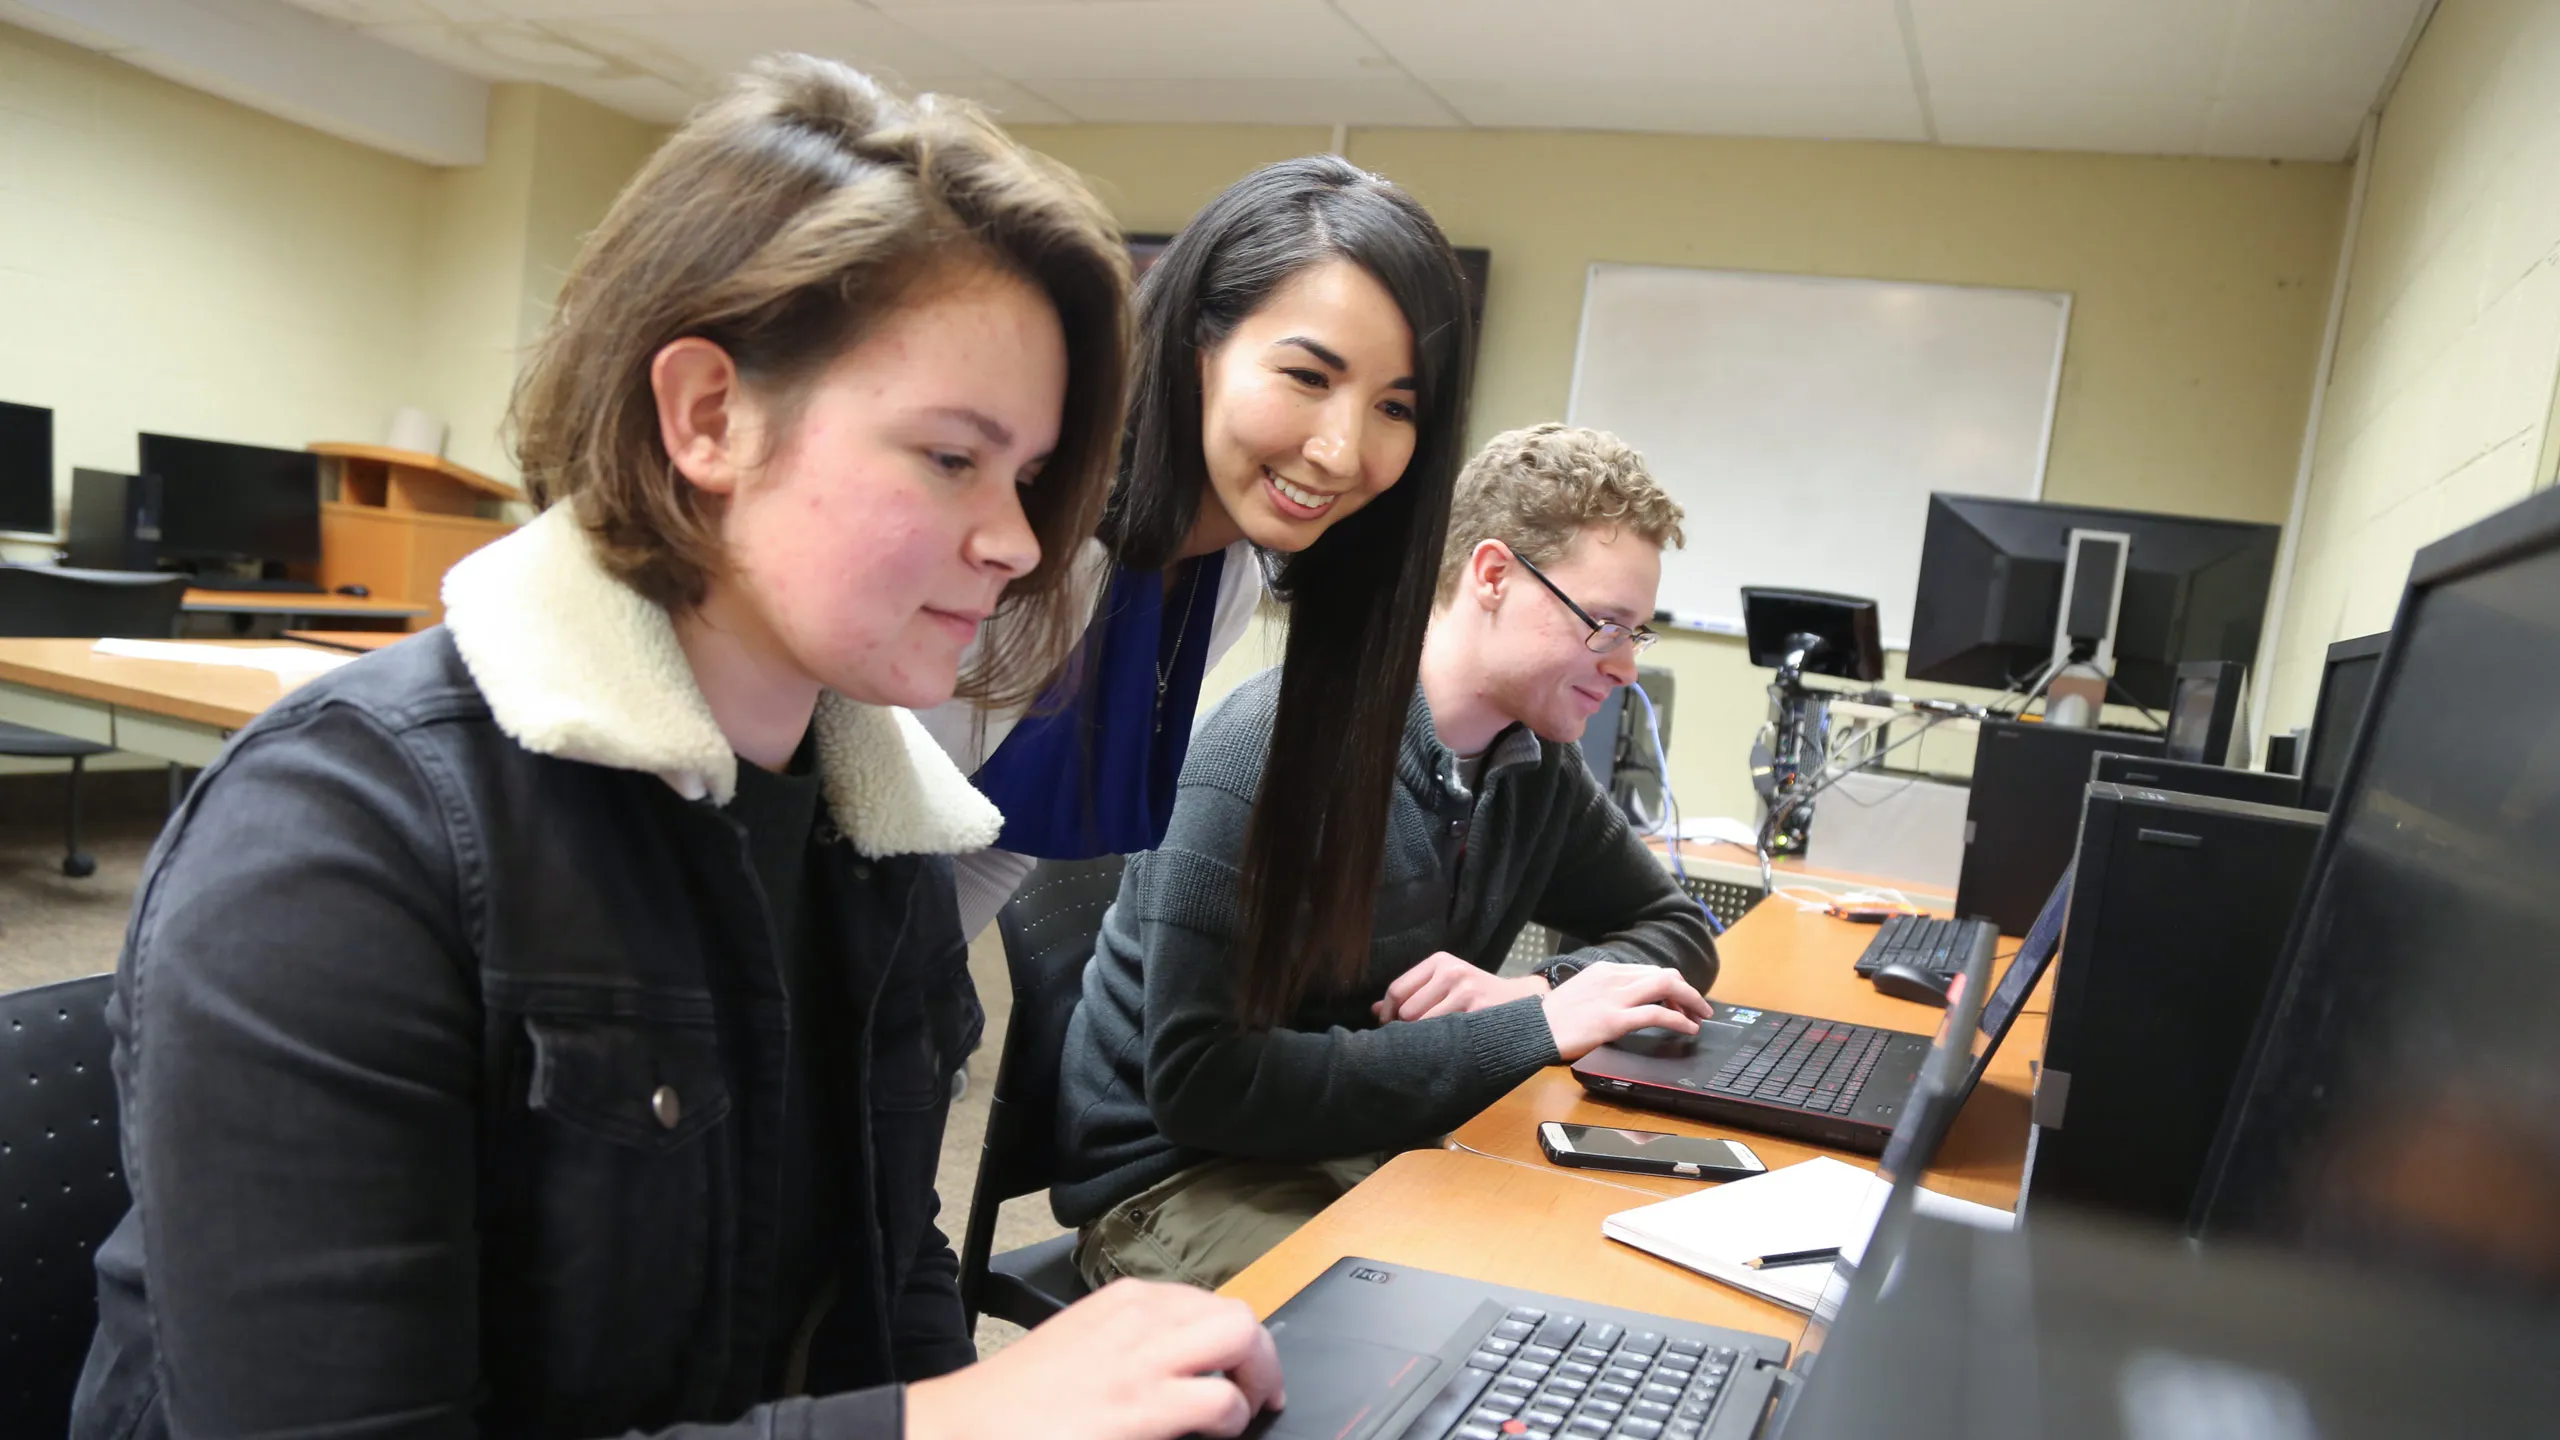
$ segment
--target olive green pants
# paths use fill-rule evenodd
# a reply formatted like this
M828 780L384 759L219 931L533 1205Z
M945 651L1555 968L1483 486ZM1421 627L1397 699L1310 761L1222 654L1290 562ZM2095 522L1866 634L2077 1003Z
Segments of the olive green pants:
M1219 1159L1182 1171L1115 1207L1081 1230L1073 1258L1085 1282L1096 1289L1120 1277L1185 1283L1210 1290L1221 1286L1365 1178L1395 1152L1381 1152L1319 1162L1296 1162L1249 1158Z

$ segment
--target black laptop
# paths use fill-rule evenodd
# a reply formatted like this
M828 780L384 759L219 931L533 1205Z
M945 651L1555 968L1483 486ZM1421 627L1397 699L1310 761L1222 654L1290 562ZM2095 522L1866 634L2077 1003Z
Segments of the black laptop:
M1596 1097L1747 1127L1759 1132L1866 1153L1879 1153L1895 1129L1931 1041L1921 1035L1720 1002L1695 1037L1667 1035L1648 1040L1626 1040L1595 1049L1571 1067L1577 1080ZM1980 1073L2057 949L2072 879L2067 866L1982 1010L1973 1080ZM1998 939L1986 927L1976 927L1973 958L1987 958Z
M1246 1436L1270 1440L1773 1440L1840 1304L1853 1290L1859 1265L1836 1262L1824 1299L1792 1348L1779 1337L1714 1327L1355 1257L1336 1262L1270 1318L1290 1402L1288 1411L1258 1417ZM1934 1158L1957 1108L1978 1042L1989 951L1979 951L1958 981L1939 1036L1916 1077L1880 1172L1891 1180L1863 1260L1875 1274L1898 1246L1916 1178Z

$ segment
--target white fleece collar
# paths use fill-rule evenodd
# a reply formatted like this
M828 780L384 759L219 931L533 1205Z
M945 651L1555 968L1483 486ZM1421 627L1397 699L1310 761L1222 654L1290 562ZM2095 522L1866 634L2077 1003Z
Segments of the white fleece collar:
M726 806L734 796L737 759L699 690L666 612L607 574L567 505L560 505L453 566L444 581L445 624L501 730L533 753L655 775L686 797ZM826 691L813 718L818 762L832 820L865 857L960 853L992 845L1003 819L905 710L860 704Z

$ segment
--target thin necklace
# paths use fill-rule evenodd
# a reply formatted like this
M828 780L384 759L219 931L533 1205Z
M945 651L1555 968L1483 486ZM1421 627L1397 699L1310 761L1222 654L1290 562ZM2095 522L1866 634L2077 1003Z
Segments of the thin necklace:
M1194 607L1200 574L1198 563L1193 560L1185 583L1180 617L1171 654L1158 660L1156 667L1156 697L1155 730L1160 735L1164 721L1164 703L1174 671L1178 666L1191 612Z

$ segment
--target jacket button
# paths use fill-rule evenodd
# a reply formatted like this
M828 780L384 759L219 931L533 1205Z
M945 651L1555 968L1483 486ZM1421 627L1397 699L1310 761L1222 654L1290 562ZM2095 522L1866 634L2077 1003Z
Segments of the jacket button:
M660 1086L653 1093L650 1103L651 1111L663 1128L674 1129L683 1117L678 1093L670 1086Z

